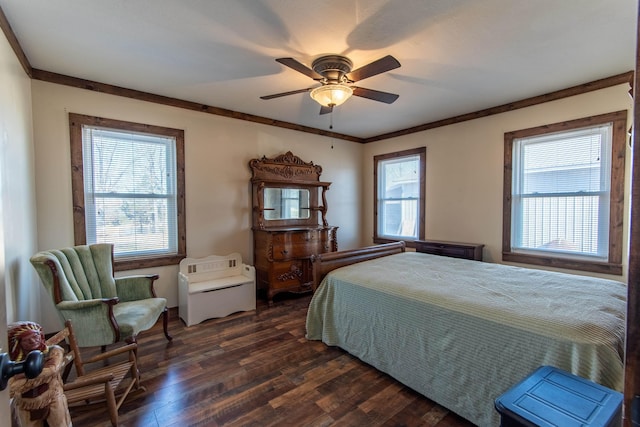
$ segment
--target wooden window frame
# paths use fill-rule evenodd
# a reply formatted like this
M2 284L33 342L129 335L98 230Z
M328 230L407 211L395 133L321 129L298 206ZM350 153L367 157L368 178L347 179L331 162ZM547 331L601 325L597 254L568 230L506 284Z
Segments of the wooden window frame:
M176 254L147 257L137 257L114 259L114 270L119 271L178 264L186 255L186 230L185 207L185 168L184 135L183 130L92 116L69 113L72 182L72 192L74 231L74 245L87 245L84 192L82 138L82 129L83 125L108 128L117 130L147 133L171 137L176 139L177 217L178 248Z
M542 266L616 275L622 275L622 265L625 171L625 163L627 132L627 110L615 112L505 133L504 138L503 232L502 253L502 261L522 263ZM610 202L609 237L608 258L607 262L601 262L546 255L537 255L512 252L511 244L512 208L511 202L512 198L513 161L512 157L513 143L514 139L534 136L592 126L602 125L612 123L611 185Z
M415 248L415 241L402 239L390 239L386 237L380 237L378 231L378 165L380 161L404 157L419 155L419 159L421 172L420 177L420 199L418 205L418 236L415 240L424 240L425 232L425 211L426 189L426 147L420 147L418 148L405 150L374 156L373 186L374 190L374 228L373 241L377 244L394 242L399 241L405 241L407 247Z

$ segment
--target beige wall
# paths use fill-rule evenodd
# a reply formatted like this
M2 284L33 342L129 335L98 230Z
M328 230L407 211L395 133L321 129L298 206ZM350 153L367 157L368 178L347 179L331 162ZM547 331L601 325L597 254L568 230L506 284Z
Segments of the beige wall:
M185 134L187 254L192 258L238 251L246 262L252 263L251 203L249 180L251 176L248 164L250 159L264 156L271 157L290 151L304 160L323 166L322 180L333 182L327 195L329 209L327 217L330 224L338 226L338 244L341 249L360 247L360 188L362 145L273 127L119 97L34 80L32 86L36 176L38 246L39 250L73 245L73 233L68 118L70 112L183 129ZM156 287L158 294L168 298L168 306L177 306L177 266L148 269L161 275Z
M33 270L28 260L35 248L36 239L33 154L31 127L31 96L30 81L17 60L6 39L0 35L0 352L7 352L6 323L20 319L38 319L39 303L39 290L36 286ZM0 394L0 425L10 425L10 420L7 389Z
M349 249L372 243L373 155L427 145L427 179L426 232L428 238L484 243L486 261L501 262L503 132L618 110L631 108L631 101L624 85L528 108L384 141L363 145L164 106L38 81L33 81L32 86L34 135L35 147L38 250L73 245L73 231L69 161L68 112L78 113L185 129L187 225L187 251L189 256L195 257L239 251L245 260L252 261L252 252L248 160L265 155L271 157L289 150L303 159L323 166L322 180L334 182L328 194L329 222L340 227L338 234L339 249ZM177 306L177 266L147 270L159 273L158 293L169 299L169 306ZM46 328L55 329L57 321L47 299L43 313Z
M506 132L621 110L632 111L632 101L628 94L628 85L621 85L610 88L523 109L365 145L363 162L363 238L367 244L371 244L373 231L373 156L394 151L426 146L426 237L433 239L480 243L485 243L484 260L492 262L501 262L502 239L503 157L504 136ZM628 212L629 192L629 171L631 151L627 148L625 204ZM625 276L607 276L614 279L626 281L627 255L626 249L623 258ZM627 214L624 247L628 246L628 218Z

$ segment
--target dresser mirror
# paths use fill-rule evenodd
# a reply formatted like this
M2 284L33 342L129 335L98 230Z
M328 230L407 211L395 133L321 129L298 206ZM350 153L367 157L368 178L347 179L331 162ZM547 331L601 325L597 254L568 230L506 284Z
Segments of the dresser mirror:
M309 189L294 188L288 187L267 187L263 189L264 219L268 221L279 220L306 219L310 218L310 193Z

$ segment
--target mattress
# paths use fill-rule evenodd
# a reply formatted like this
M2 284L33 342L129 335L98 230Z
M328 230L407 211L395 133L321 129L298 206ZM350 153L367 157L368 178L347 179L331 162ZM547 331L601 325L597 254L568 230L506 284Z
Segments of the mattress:
M405 252L340 268L329 273L314 294L307 315L307 340L321 340L327 345L340 347L459 415L480 426L496 426L501 422L494 406L494 400L541 365L552 365L618 391L622 391L626 301L626 285L616 281L410 252Z

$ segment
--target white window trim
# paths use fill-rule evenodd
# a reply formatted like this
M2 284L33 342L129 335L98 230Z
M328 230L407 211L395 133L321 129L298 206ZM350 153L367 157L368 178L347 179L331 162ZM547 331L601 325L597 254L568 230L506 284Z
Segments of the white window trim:
M83 133L83 150L85 213L86 239L88 243L103 243L98 235L97 212L96 199L161 199L166 201L167 207L167 247L123 252L116 244L114 251L114 258L119 259L155 256L169 256L176 255L178 251L177 215L176 150L176 137L153 134L141 134L126 130L87 125L82 125ZM163 194L156 193L124 192L101 192L95 191L94 179L95 175L93 157L97 150L95 144L100 141L101 133L112 134L111 138L126 142L136 143L136 139L140 141L147 140L156 144L161 144L166 147L165 166L165 171L171 171L170 178L166 183L167 191ZM97 134L95 139L93 133Z

